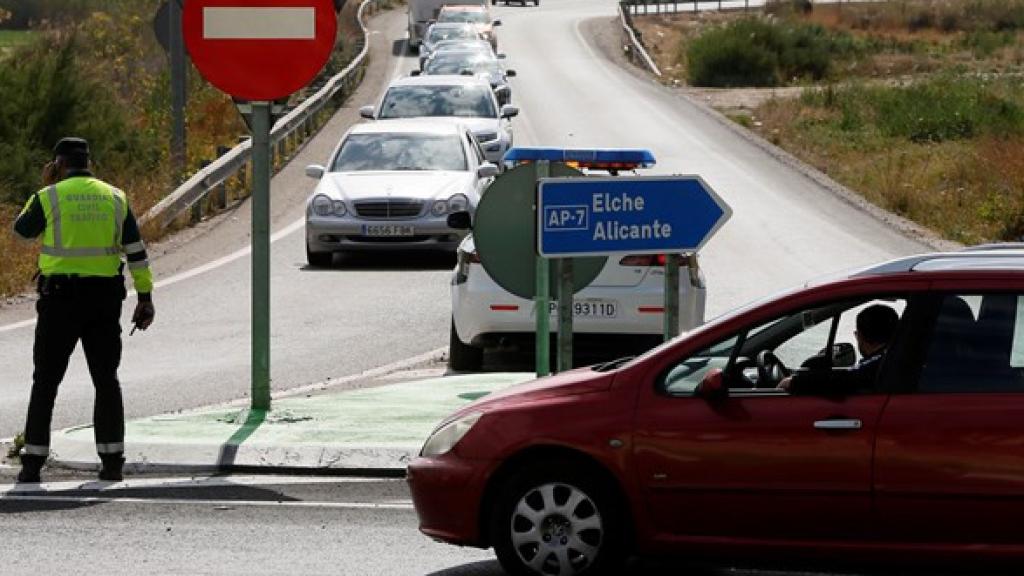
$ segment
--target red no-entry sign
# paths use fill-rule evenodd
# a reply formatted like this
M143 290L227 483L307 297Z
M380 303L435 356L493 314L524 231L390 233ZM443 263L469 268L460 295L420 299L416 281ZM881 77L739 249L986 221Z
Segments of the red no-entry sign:
M184 4L183 29L185 43L193 62L205 78L216 87L238 99L257 101L268 101L286 97L309 83L322 68L329 58L335 43L337 24L333 0L189 0Z

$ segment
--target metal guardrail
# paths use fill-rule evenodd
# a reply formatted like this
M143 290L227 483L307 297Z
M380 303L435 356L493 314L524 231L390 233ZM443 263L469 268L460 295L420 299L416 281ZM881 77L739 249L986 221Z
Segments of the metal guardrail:
M633 15L648 15L667 14L687 12L699 12L701 5L715 6L719 10L761 8L768 4L772 4L772 0L626 0L620 4Z
M623 44L628 56L634 64L639 64L647 68L658 77L663 76L656 64L647 52L643 45L634 28L629 10L627 7L628 2L619 2L619 9L620 17L623 33Z
M276 122L271 130L270 139L272 145L279 155L283 155L289 140L298 137L309 138L315 131L314 122L318 113L340 93L345 94L359 81L358 73L367 60L369 37L369 32L364 22L364 14L369 7L378 5L379 0L364 0L357 11L357 20L363 33L360 52L342 71L332 77L316 92ZM200 203L213 191L224 186L227 180L236 175L249 161L251 154L251 138L242 142L197 172L165 198L155 205L139 219L142 225L155 220L161 229L166 228L184 212Z

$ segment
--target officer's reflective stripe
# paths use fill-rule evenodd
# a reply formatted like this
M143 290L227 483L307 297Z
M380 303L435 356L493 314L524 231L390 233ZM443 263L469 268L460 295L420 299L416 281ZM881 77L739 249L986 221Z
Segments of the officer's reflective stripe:
M120 255L120 251L117 247L97 248L60 248L56 247L42 246L40 251L44 254L50 256L70 258L79 257L92 257L115 256Z
M148 259L144 259L144 260L132 262L128 262L128 266L129 270L136 270L148 268L149 264Z
M124 445L121 441L116 443L96 443L97 454L107 454L124 453Z
M131 254L138 253L145 251L145 246L142 241L138 241L124 245L124 250L127 254Z
M54 246L58 248L62 247L61 222L60 206L57 188L55 184L48 187L47 191L51 212L51 218L53 229L53 236Z
M112 191L115 213L114 226L114 236L113 241L114 245L120 245L121 243L122 227L125 216L124 204L121 198L121 191L115 188Z
M49 446L39 445L26 444L23 448L23 453L28 455L43 456L47 456L49 453Z

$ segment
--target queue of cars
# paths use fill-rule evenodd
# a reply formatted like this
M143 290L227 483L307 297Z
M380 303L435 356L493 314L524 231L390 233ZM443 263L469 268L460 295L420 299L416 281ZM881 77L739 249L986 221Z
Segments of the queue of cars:
M470 24L493 22L485 5L439 6L438 21L426 30L420 54L427 54L422 70L391 82L378 102L360 109L361 116L374 122L375 128L356 127L342 140L327 167L311 166L308 174L321 180L307 207L307 260L311 266L330 266L336 253L367 250L404 249L456 250L457 264L453 275L449 366L456 371L475 371L481 368L485 348L525 342L533 337L536 312L531 301L512 295L497 284L482 266L471 234L446 227L446 215L460 209L472 214L492 177L513 145L512 120L520 111L507 103L513 98L508 79L516 74L501 67L492 46L498 44L492 29L487 41ZM589 342L640 352L658 344L663 336L665 256L635 255L611 258L595 281L574 298L575 333ZM416 157L414 162L397 156L406 147L433 151L438 144L420 132L439 128L420 123L414 132L410 119L447 121L470 131L461 159ZM688 329L703 323L706 287L695 255L685 259L685 274L679 288L680 328ZM352 161L370 154L383 154L376 162ZM366 144L373 133L373 152Z

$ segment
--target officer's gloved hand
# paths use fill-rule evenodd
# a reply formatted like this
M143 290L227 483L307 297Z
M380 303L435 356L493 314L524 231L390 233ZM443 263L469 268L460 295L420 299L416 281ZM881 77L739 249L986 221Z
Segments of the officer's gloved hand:
M133 324L138 328L145 331L153 322L155 315L155 307L151 301L144 302L140 300L137 304L132 317Z

